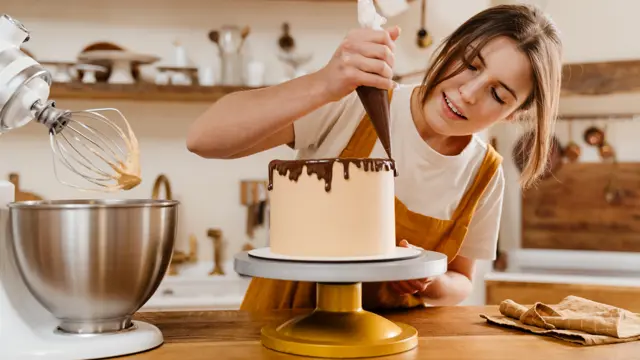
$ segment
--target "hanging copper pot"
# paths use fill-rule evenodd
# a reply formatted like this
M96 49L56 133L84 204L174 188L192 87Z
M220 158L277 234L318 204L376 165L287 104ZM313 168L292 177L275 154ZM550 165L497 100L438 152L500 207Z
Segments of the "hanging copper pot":
M564 152L564 156L571 162L576 162L579 158L581 154L581 149L578 144L572 141L565 146Z
M535 132L533 131L528 131L519 138L514 147L512 153L512 158L519 172L521 173L528 162L532 149ZM542 179L546 179L558 171L562 166L563 162L562 160L564 153L563 149L559 140L556 136L552 136L551 147L548 156L546 170L541 176Z
M597 127L593 126L588 128L587 128L584 133L584 141L588 144L592 146L600 146L604 144L605 134L603 130Z
M613 158L615 154L613 147L608 143L606 141L603 145L599 146L598 151L599 149L599 154L603 160L608 160Z
M586 129L584 133L584 139L586 143L590 145L598 148L598 152L602 160L612 160L615 155L614 149L611 144L606 141L605 130L593 126Z

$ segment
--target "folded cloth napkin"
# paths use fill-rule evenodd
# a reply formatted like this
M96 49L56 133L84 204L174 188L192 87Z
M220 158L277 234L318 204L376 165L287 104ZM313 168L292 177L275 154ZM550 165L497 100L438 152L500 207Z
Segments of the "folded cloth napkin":
M481 314L480 316L492 324L528 331L536 334L552 336L564 340L584 345L594 345L626 342L640 340L640 315L623 309L575 296L567 296L558 304L550 305L539 302L528 308L509 299L504 301L500 305L499 310L502 316L492 316Z

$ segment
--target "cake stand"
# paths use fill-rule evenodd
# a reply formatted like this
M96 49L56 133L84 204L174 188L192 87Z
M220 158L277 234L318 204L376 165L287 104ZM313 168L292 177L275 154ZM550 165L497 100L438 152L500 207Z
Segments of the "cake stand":
M283 280L316 282L316 307L311 313L295 317L279 325L264 326L261 331L261 341L263 346L276 351L298 355L331 358L349 358L383 356L407 351L416 347L418 343L417 330L406 324L394 322L362 308L362 282L398 281L431 277L443 274L447 269L447 257L443 254L430 251L421 251L413 257L397 260L335 262L275 260L256 257L245 251L236 255L234 261L234 270L241 275Z

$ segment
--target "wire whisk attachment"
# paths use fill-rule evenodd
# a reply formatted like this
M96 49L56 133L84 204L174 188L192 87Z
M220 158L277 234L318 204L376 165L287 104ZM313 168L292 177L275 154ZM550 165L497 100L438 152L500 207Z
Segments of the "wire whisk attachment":
M76 111L57 109L53 101L49 101L44 104L40 102L35 103L33 107L36 121L48 127L50 143L53 156L54 172L57 180L63 184L80 190L110 192L125 190L129 190L140 184L141 180L138 142L127 120L119 110L112 108L105 108ZM63 179L58 163L88 184L83 185ZM119 124L124 123L124 129Z

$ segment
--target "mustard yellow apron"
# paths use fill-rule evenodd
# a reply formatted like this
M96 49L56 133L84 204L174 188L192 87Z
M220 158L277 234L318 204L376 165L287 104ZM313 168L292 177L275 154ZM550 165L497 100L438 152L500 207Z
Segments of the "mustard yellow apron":
M489 144L487 153L472 184L463 197L450 220L443 220L430 217L411 211L396 197L395 202L396 244L404 239L415 246L445 254L450 261L456 257L462 245L477 205L489 183L502 161L502 157ZM241 310L256 312L284 309L315 309L316 295L316 283L268 279L254 277L249 285L241 306ZM425 305L418 295L399 295L384 282L362 283L362 307L368 310L388 308L408 308ZM340 156L340 157L365 158L369 156L377 140L377 134L366 113Z

